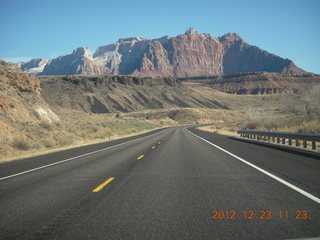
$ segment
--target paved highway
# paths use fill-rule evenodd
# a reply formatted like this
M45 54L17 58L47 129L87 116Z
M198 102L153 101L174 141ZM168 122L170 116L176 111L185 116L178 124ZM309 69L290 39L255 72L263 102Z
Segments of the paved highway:
M177 127L154 131L143 135L116 141L84 147L23 160L16 161L0 165L0 239L194 239L288 239L320 237L320 160L242 141L190 128Z

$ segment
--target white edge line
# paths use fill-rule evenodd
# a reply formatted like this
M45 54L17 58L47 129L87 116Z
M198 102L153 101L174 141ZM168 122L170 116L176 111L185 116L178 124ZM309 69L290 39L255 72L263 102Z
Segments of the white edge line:
M265 174L281 183L294 190L298 192L308 198L320 204L320 199L313 195L303 190L284 180L272 174L253 164L241 158L222 148L195 134L186 129L189 133L202 140L213 146L226 153L239 160L248 165Z
M123 145L128 143L131 142L143 139L144 138L152 136L159 133L160 132L156 132L156 133L139 138L135 139L122 143L116 145L101 149L91 152L77 156L73 157L63 160L46 165L28 170L11 175L0 178L0 181L14 177L18 176L35 171L52 166L60 164L66 162L82 157L97 153L103 151Z

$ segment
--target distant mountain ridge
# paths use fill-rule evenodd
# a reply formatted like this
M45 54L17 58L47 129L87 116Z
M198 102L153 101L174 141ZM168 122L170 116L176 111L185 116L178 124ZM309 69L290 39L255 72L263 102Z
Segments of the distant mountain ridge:
M82 74L91 75L106 75L110 74L121 75L163 75L177 77L186 77L212 75L219 75L246 72L274 72L290 74L302 74L306 72L299 68L290 59L285 59L254 46L247 44L237 33L229 33L217 38L210 34L204 33L198 33L195 29L191 28L184 33L175 37L166 36L156 39L150 39L139 37L125 38L119 39L116 43L98 47L92 56L89 48L85 47L81 47L75 50L70 54L59 57L51 60L43 59L34 59L29 62L20 64L22 70L33 74L48 75Z

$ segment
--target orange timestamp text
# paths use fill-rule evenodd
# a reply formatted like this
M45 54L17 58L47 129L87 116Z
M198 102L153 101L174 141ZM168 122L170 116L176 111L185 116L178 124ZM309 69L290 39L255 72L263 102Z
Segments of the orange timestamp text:
M300 210L292 211L282 210L278 211L264 210L255 211L251 210L240 211L230 210L215 210L213 211L212 212L211 219L215 220L224 219L246 219L251 220L255 219L268 220L275 218L282 219L287 219L291 218L299 220L304 220L309 218L309 212L305 210Z

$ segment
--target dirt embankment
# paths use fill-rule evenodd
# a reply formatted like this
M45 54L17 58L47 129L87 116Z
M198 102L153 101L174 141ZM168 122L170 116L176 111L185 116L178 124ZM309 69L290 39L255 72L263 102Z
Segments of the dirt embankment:
M233 94L267 94L290 93L302 93L316 85L320 85L320 75L312 74L282 74L278 73L258 72L254 72L250 73L245 73L233 74L218 76L204 76L200 77L184 78L180 80L184 81L188 81L201 83L206 85L217 90Z
M65 108L94 113L128 112L141 111L148 109L181 108L193 108L197 107L204 108L229 109L226 105L221 103L212 96L208 97L196 92L170 77L154 77L116 76L91 76L72 75L68 76L41 76L42 97L53 107L58 108Z

